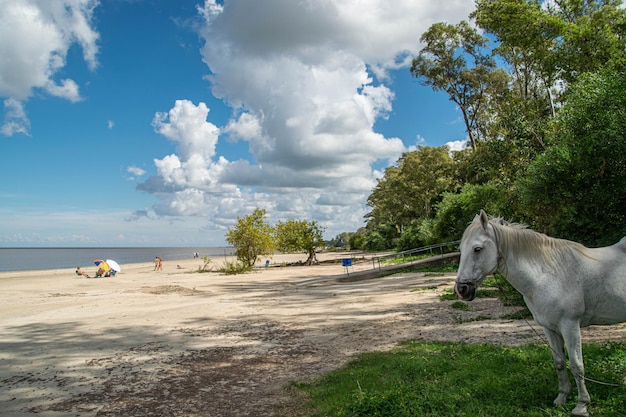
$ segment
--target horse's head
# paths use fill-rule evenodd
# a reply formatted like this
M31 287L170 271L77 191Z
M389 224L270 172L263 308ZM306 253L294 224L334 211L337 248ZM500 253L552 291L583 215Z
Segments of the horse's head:
M480 214L475 217L473 221L464 232L460 245L460 250L461 254L459 267L455 285L455 292L463 300L470 301L475 298L476 290L485 277L496 270L498 265L498 252L494 227L489 223L489 219L486 213L481 210Z

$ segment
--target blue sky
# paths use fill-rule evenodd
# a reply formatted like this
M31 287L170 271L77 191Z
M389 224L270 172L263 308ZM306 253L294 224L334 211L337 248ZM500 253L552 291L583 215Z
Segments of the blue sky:
M273 0L179 1L157 0L0 0L0 97L2 104L0 119L0 247L29 246L222 246L226 230L256 207L267 209L269 223L290 219L315 220L326 229L326 238L364 226L365 202L384 168L418 145L436 146L465 140L465 130L458 111L445 94L432 92L409 75L410 60L420 50L419 37L433 22L466 20L474 1L356 0L318 1Z

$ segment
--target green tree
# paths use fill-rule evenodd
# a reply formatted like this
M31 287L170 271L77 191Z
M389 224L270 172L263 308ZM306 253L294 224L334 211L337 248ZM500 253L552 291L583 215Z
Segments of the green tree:
M412 214L407 212L407 208L403 199L398 196L398 193L404 188L401 168L393 165L386 168L383 177L377 181L377 184L368 198L367 205L373 209L365 216L368 220L369 229L375 228L381 225L393 225L400 229L402 225L410 221Z
M626 234L626 165L623 160L626 153L626 72L608 69L598 73L584 74L572 85L567 104L560 112L556 119L548 150L531 164L526 174L518 183L521 192L524 211L528 214L533 225L553 235L579 241L592 246L613 243Z
M489 53L485 53L488 39L482 35L465 20L455 25L443 22L435 23L421 36L420 41L425 44L413 62L410 70L412 75L421 80L421 84L430 86L436 91L445 91L453 102L458 105L463 117L471 147L475 150L476 144L485 128L481 122L485 120L484 115L488 112L489 98L487 91L496 86L503 86L502 82L505 77L503 71L496 71L496 63Z
M318 225L317 221L312 221L308 222L303 220L289 220L285 222L280 222L276 225L275 234L278 249L283 252L305 252L309 256L304 264L310 265L317 261L316 256L316 251L324 246L324 242L323 235L324 229Z
M626 165L621 161L626 153L625 123L626 11L621 0L477 0L475 12L470 16L484 33L464 22L454 25L443 23L433 24L420 40L425 45L413 62L410 72L424 84L447 93L463 114L472 150L454 153L452 169L432 152L404 153L395 165L387 168L368 199L367 230L369 237L358 242L372 245L387 241L385 231L392 225L400 235L399 245L408 245L430 239L445 240L456 237L479 208L487 208L491 213L525 222L542 231L591 244L601 244L613 242L625 232L619 225L626 224ZM488 50L487 39L495 39L495 49Z
M511 77L510 88L496 97L491 97L492 109L488 132L488 138L512 142L512 164L518 167L518 162L529 161L546 149L547 126L550 120L556 116L560 104L566 102L568 87L580 74L597 71L605 67L618 67L624 63L626 51L626 11L620 7L622 0L593 1L589 0L559 0L549 3L538 0L477 0L475 10L471 15L478 25L495 38L497 46L492 52L502 58Z
M417 151L407 152L402 155L398 161L397 166L386 168L384 177L379 180L377 185L369 196L367 204L373 210L365 216L369 219L367 228L371 231L383 227L387 228L392 227L396 229L396 233L402 233L404 227L416 219L431 217L434 205L438 202L443 192L455 190L457 185L453 160L450 156L447 147L424 147L420 146Z
M443 199L438 205L438 209L434 221L433 232L439 242L458 240L462 237L463 232L474 217L482 209L486 210L490 215L503 215L502 203L505 199L505 189L492 183L480 184L482 185L465 184L459 193L444 193Z
M438 242L444 242L434 236L433 232L434 220L432 219L416 219L405 228L398 240L397 249L402 251L427 246Z
M554 114L554 104L552 97L551 90L559 75L556 59L556 54L559 38L563 32L565 24L561 19L548 13L539 0L477 0L476 9L471 15L479 26L495 36L498 45L493 52L503 58L508 65L512 78L512 91L523 103L541 98L548 98L552 114Z
M626 54L626 11L622 6L622 0L556 0L558 6L550 9L550 13L562 19L565 24L558 50L557 63L565 81L572 82L576 80L578 76L586 72L595 72L607 66L623 65Z
M368 230L365 235L363 244L365 250L370 251L381 251L389 249L390 245L388 241L383 234L376 230Z
M260 256L268 256L273 254L275 249L273 234L274 229L265 221L266 214L266 210L256 207L251 214L243 217L238 217L235 225L229 229L225 236L227 243L235 248L237 259L247 266L252 268Z
M356 233L351 234L349 241L351 251L352 250L360 250L365 249L365 244L366 228L362 227L355 232Z
M397 241L400 235L399 231L397 226L392 224L377 224L376 228L369 225L366 229L366 234L364 244L364 249L371 251L380 251L394 248L397 244Z
M582 73L596 71L606 66L623 63L626 51L626 11L621 5L622 0L556 0L551 4L538 0L477 0L476 9L471 16L479 26L496 37L499 46L493 51L508 63L514 76L516 90L523 98L533 97L542 90L549 94L565 91L563 88L553 89L557 82L571 83ZM554 115L554 102L557 98L551 102Z
M350 239L354 232L343 232L330 240L325 242L326 247L342 248L346 248L350 246Z

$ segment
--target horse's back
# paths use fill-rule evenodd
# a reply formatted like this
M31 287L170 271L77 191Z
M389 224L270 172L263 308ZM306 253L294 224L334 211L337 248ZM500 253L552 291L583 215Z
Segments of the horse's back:
M607 274L615 278L622 283L622 286L626 287L626 237L623 237L620 241L611 246L592 249L593 253L598 255L597 260L605 267L600 270L602 274Z
M605 262L609 268L614 270L617 275L622 277L622 279L626 279L626 236L612 246L594 249L597 251L606 255L601 257L603 262Z
M625 236L618 242L617 242L614 246L626 255L626 236Z
M626 321L626 236L614 245L600 248L591 249L591 262L585 265L590 269L586 269L587 276L583 277L585 282L585 305L593 310L587 318L581 325L585 326L591 324L613 324Z

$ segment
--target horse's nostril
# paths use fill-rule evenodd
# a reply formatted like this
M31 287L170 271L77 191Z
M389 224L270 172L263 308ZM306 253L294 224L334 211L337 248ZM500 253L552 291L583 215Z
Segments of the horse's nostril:
M474 297L474 288L471 284L461 283L456 283L455 287L455 291L458 296L462 299L464 300L471 301Z

